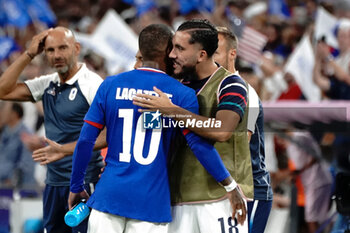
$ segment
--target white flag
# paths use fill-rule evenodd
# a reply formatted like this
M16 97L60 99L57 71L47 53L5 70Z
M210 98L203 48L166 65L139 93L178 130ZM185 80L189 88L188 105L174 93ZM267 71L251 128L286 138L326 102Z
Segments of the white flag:
M106 68L109 75L113 75L119 72L133 69L133 66L135 62L135 58L138 48L138 37L117 13L113 10L109 10L98 25L92 35L80 33L75 33L76 38L82 45L83 49L90 49L97 54L103 57L106 62Z
M97 27L92 36L92 40L94 41L95 45L98 49L98 53L103 55L107 62L107 69L109 74L114 74L119 71L132 69L135 61L135 56L137 52L138 48L138 37L132 30L124 21L115 11L111 9L105 15Z
M327 12L324 8L320 7L318 7L317 12L315 26L315 39L318 40L322 38L324 36L326 40L326 43L334 48L338 48L338 43L334 31L337 25L338 21L336 17Z
M292 74L307 100L312 101L319 101L321 98L321 93L319 88L313 81L313 69L315 61L314 55L312 47L309 37L305 34L299 43L290 56L285 66L284 72Z
M78 32L75 31L74 33L76 40L80 43L82 47L82 51L85 51L90 49L96 53L97 54L102 56L102 54L98 53L98 46L95 46L95 44L93 40L92 39L92 35Z

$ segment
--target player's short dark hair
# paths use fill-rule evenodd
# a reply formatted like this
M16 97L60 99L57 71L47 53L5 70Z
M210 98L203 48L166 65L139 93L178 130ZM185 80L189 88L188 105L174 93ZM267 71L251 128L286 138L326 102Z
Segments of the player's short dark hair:
M219 26L217 27L216 28L219 34L220 34L226 39L228 48L226 49L232 49L230 48L237 49L238 45L238 40L235 34L230 30L226 27L223 27Z
M187 31L191 36L189 43L192 44L197 43L201 44L203 48L206 52L209 58L213 55L216 50L218 46L218 33L214 25L209 22L208 20L204 19L194 19L185 22L181 24L177 30L180 31Z
M15 103L17 102L13 103L12 104L11 110L17 114L20 119L22 118L24 114L22 105L19 103Z
M142 30L139 36L139 48L142 55L144 61L147 60L153 60L162 56L166 55L165 53L171 43L172 38L174 34L172 30L169 26L162 24L151 24Z

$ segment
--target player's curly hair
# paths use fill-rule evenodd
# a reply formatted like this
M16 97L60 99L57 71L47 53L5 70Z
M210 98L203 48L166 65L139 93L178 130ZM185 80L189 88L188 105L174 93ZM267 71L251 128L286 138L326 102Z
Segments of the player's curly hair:
M211 22L205 19L194 19L185 22L181 24L177 30L180 31L184 31L188 32L191 36L189 43L192 44L197 43L201 44L203 48L206 52L209 58L213 55L216 50L218 46L218 33L214 25L210 23Z
M162 24L151 24L142 30L139 36L139 49L142 55L144 61L147 60L153 60L160 57L165 56L167 51L172 43L171 42L174 33L170 27L166 25Z

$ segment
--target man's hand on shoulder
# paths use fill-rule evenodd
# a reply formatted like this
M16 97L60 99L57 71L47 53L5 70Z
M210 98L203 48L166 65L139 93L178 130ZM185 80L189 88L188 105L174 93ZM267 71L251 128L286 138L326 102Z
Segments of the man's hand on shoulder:
M145 94L136 94L135 98L133 100L133 104L143 108L145 109L140 109L141 112L146 111L154 111L158 110L162 113L165 114L169 114L172 108L176 107L175 106L166 94L157 88L155 87L152 89L160 96L156 96Z

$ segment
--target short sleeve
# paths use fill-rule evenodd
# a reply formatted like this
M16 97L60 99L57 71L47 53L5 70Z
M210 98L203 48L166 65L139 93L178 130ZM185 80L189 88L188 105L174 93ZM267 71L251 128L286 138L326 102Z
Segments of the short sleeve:
M240 119L242 119L247 105L247 89L245 83L239 76L233 75L224 79L220 86L218 94L218 99L219 99L217 112L218 111L223 110L230 110L236 112L240 117Z
M89 104L90 106L92 103L94 98L99 87L103 81L103 80L100 76L95 73L91 71L88 71L87 75L84 76L84 78L79 78L78 80L79 86L84 96Z
M35 79L28 80L24 82L26 84L32 95L34 100L36 101L40 101L47 87L49 86L51 81L58 81L58 76L54 74L49 74L51 75L46 75L34 78Z
M255 131L255 126L259 113L260 109L259 108L259 98L255 90L252 86L248 84L248 118L247 127L250 132L254 133Z

